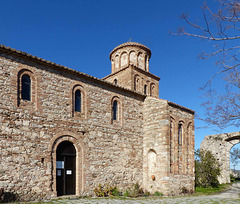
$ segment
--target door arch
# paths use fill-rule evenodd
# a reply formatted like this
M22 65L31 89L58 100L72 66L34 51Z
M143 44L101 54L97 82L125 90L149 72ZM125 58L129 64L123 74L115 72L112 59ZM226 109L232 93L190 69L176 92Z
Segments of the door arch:
M76 150L72 142L67 141L63 141L57 146L56 157L56 178L57 196L68 195L75 195L76 193Z
M84 152L83 134L82 136L76 133L69 131L63 131L61 130L52 138L48 148L49 152L51 152L51 165L52 163L51 169L52 181L51 179L50 187L54 195L56 196L58 195L57 190L57 162L57 149L62 142L67 141L71 143L74 147L76 151L76 176L75 183L76 181L75 188L75 195L79 195L83 193L85 189L85 180L84 171L85 173L84 164Z

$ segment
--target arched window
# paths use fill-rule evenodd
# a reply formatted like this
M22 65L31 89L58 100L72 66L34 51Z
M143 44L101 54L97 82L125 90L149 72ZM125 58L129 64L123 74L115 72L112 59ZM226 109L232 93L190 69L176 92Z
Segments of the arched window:
M134 81L134 90L139 92L140 90L140 77L137 75L136 74Z
M173 167L174 159L174 147L175 149L174 144L174 128L175 122L174 118L171 117L170 126L170 173L175 172L173 171L174 169L174 165Z
M152 83L150 87L150 96L154 96L155 95L154 91L155 93L155 85Z
M117 85L117 79L114 79L114 84Z
M188 172L190 171L189 164L189 158L191 158L190 153L190 149L192 134L192 124L191 121L188 125L187 130L186 146L186 154L187 152L186 157L186 168Z
M115 66L115 72L118 71L119 65L119 56L117 54L115 57L114 68Z
M147 85L144 85L144 94L147 95Z
M121 67L123 67L127 65L128 63L128 57L127 53L123 53L121 56Z
M130 63L136 65L137 65L137 57L135 52L133 51L131 52L130 53Z
M75 111L77 112L81 112L81 92L79 89L75 91Z
M87 117L86 112L87 114L86 97L86 92L83 86L78 84L73 87L71 95L72 99L72 115L73 117L77 117L82 118Z
M138 58L138 67L142 69L143 69L143 60L144 62L143 58L143 54L141 53L139 53L137 60Z
M28 74L24 74L23 76L22 74L21 85L22 85L21 90L21 98L25 100L31 101L31 79L29 75Z
M118 104L117 100L115 100L113 101L112 110L112 120L118 120Z
M178 144L181 145L182 145L182 141L183 131L183 126L182 128L183 124L181 123L179 123L178 128Z

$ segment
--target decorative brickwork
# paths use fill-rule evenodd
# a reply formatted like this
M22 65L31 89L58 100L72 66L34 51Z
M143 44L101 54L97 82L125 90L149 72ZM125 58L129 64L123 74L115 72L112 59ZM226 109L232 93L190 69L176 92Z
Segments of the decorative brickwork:
M158 82L160 78L149 72L149 60L152 52L145 46L138 43L126 43L119 46L112 51L110 57L112 64L112 73L103 79L99 79L11 48L0 46L0 159L0 187L6 192L18 193L21 199L27 200L53 197L66 194L69 183L74 182L73 194L80 195L92 195L94 188L100 184L117 185L121 191L138 182L146 190L152 193L158 191L167 195L180 194L182 186L192 192L194 188L194 112L176 104L158 98ZM22 99L22 77L25 73L29 78L26 85L30 84L30 98ZM76 154L70 154L68 149L62 144L71 144ZM178 123L182 123L181 144L179 138ZM63 192L57 192L59 185L64 185ZM60 144L62 149L58 151Z

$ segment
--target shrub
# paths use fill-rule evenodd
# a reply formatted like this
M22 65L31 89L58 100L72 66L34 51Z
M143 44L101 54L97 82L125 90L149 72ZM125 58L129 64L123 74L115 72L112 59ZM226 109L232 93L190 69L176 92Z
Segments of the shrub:
M143 196L146 197L150 196L151 195L150 192L146 191L145 190Z
M148 194L148 192L144 193L143 189L139 187L141 186L137 183L131 188L129 188L125 191L124 196L129 197L134 197L147 196Z
M188 194L189 192L187 188L186 187L182 187L181 190L181 194Z
M128 197L130 197L130 194L128 190L126 190L123 195L123 196Z
M95 193L97 197L101 197L116 196L120 196L121 194L116 186L110 186L107 184L104 186L103 187L100 183L99 186L94 189L94 193Z
M221 171L219 167L219 163L218 162L210 151L197 150L195 153L196 154L195 165L195 186L198 187L205 187L203 188L212 187L217 187L219 186L219 182L217 178L220 174Z
M163 193L156 191L155 191L153 195L156 196L163 196Z
M231 183L235 182L236 180L236 179L231 173L230 175L230 179Z

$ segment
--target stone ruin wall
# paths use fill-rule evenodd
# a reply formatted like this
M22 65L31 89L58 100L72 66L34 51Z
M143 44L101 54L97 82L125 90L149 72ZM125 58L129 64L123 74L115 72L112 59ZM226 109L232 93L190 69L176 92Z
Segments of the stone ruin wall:
M1 99L0 104L0 146L1 150L0 155L0 185L8 192L18 193L23 200L42 198L48 198L56 195L56 183L54 176L53 146L55 142L64 138L73 142L75 146L79 146L77 173L77 195L81 194L85 192L92 192L97 185L108 183L124 188L132 184L138 183L142 186L142 121L143 117L142 110L142 100L135 98L123 93L117 93L110 88L103 85L99 85L80 77L65 73L63 76L61 71L56 71L49 67L37 65L31 62L13 58L14 61L0 57L0 64L5 66L0 66L0 95ZM19 106L17 100L17 80L19 71L23 69L30 71L34 77L33 84L33 88L35 100L33 102L25 103L21 100ZM75 84L81 85L85 92L85 115L78 117L73 116L72 111L72 90ZM119 123L111 124L111 101L114 96L120 97L121 105L121 114Z
M226 183L230 183L230 151L233 146L239 143L240 143L240 132L235 132L231 133L226 133L213 135L205 136L205 137L201 144L200 149L212 152L212 153L215 157L219 163L221 171L221 174L218 178L220 184Z

